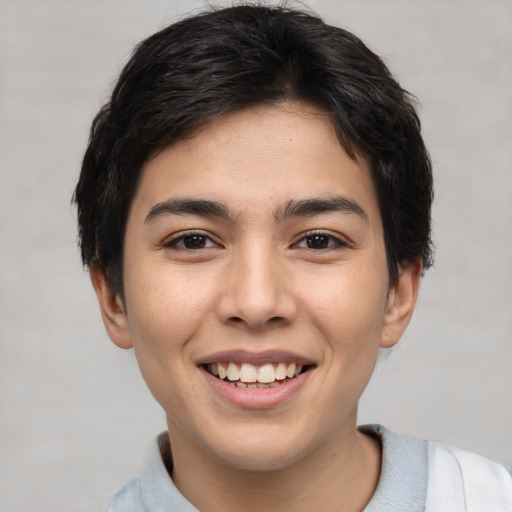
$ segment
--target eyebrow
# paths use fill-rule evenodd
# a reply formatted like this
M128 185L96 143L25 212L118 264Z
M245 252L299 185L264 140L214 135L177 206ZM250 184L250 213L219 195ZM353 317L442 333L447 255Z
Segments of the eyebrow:
M227 219L233 218L226 205L216 201L202 199L180 198L175 198L164 201L153 206L145 218L145 224L162 215L175 214L173 215L188 214L210 217L215 217Z
M354 201L344 196L336 196L325 198L309 198L298 200L290 200L284 206L277 209L273 216L279 221L289 219L293 217L308 216L331 212L339 212L358 215L364 222L368 222L368 216L362 207Z
M309 198L289 201L274 211L274 218L278 221L283 221L295 217L312 216L330 212L339 212L358 215L365 222L369 221L367 215L361 206L354 201L343 196L336 196L328 198ZM145 224L163 215L173 215L188 214L209 217L214 217L231 220L233 216L226 205L220 202L205 199L175 198L158 203L151 208L145 219Z

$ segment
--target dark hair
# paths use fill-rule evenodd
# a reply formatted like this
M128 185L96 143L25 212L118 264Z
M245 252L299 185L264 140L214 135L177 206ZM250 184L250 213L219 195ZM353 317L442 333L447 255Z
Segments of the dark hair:
M358 154L368 159L379 202L383 225L390 281L395 283L399 266L421 260L424 270L431 265L430 214L433 192L430 160L420 133L420 123L410 95L398 85L382 61L351 33L329 25L313 14L284 7L240 5L234 7L204 12L169 26L139 44L122 72L111 97L94 119L74 198L77 205L81 254L85 265L97 265L104 270L114 291L122 293L122 270L123 242L128 212L143 165L157 152L192 133L201 126L228 112L256 105L271 105L284 100L304 102L320 108L330 116L342 146L353 159Z

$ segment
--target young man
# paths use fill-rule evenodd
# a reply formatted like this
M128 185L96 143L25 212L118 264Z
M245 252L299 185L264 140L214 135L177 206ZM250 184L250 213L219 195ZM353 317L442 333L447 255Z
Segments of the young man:
M95 118L76 193L83 262L88 266L108 335L121 348L134 348L144 379L167 416L168 432L158 438L142 472L115 496L108 511L232 511L237 510L406 511L512 510L512 481L505 468L475 455L410 438L397 436L378 426L357 428L357 403L372 373L380 347L389 348L399 340L413 314L421 273L431 265L430 212L432 197L431 164L420 134L420 124L409 96L393 79L382 61L349 32L330 26L311 14L277 7L239 6L198 15L166 28L140 44L118 80L111 99Z

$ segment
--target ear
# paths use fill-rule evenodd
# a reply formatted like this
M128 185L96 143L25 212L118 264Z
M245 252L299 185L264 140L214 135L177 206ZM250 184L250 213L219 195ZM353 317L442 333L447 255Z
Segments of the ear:
M409 323L412 317L418 293L422 266L419 260L399 269L399 276L397 282L390 288L381 341L381 348L389 348L395 345L401 337Z
M121 348L126 349L132 348L133 344L130 336L127 316L123 302L119 294L115 294L112 290L104 271L100 269L97 265L91 265L89 270L91 282L97 296L99 302L103 323L110 338L115 344Z

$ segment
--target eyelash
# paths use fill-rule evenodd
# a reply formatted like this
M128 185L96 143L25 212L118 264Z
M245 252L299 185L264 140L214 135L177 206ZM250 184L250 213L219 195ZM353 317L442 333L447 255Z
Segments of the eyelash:
M216 245L217 245L207 234L197 231L190 231L192 232L183 233L166 240L161 246L165 248L172 248L180 250L197 250L208 249ZM307 246L302 248L314 251L323 251L332 250L338 248L349 247L349 244L345 241L340 239L325 231L313 231L305 234L299 240L293 244L293 247L299 247L301 243L305 242L306 244L316 237L322 241L327 242L327 247L315 247ZM185 245L187 239L192 239L195 237L200 238L202 242L208 244L206 247L202 246L198 247L188 247Z

